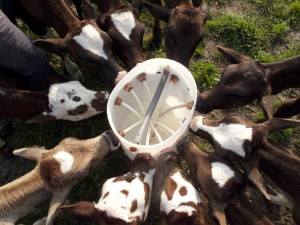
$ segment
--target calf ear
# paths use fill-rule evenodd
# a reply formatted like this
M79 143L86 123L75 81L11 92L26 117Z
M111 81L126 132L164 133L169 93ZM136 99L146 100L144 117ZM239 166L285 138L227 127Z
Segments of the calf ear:
M157 19L161 20L167 23L169 21L170 13L171 12L170 9L168 9L162 6L156 4L150 3L144 3L143 6L147 8L150 13Z
M35 116L30 119L26 120L26 123L30 123L45 122L52 121L56 120L56 117L51 115L45 115L42 113L40 114Z
M210 9L207 3L203 2L200 6L200 10L203 12L204 16L204 21L205 21L210 18Z
M25 148L14 150L13 153L14 155L24 157L22 158L27 158L27 159L40 161L42 157L42 154L48 152L48 150L43 149L45 148L37 147L31 147L29 148Z
M96 18L96 13L92 6L86 1L85 0L81 0L81 7L83 19L90 19L95 20Z
M142 1L140 0L132 0L131 7L132 5L132 8L136 10L138 16L139 16L142 8Z
M284 129L291 128L295 128L300 126L300 120L290 119L277 118L273 118L263 123L267 128L268 130L268 132L272 132Z
M269 84L263 92L262 95L258 100L259 105L262 107L264 114L265 118L267 119L271 119L273 117L272 100L272 96L271 91L272 93L271 87Z
M64 39L41 39L33 41L33 45L39 48L48 53L52 54L53 53L62 56L66 55L68 51Z
M230 49L219 45L218 44L217 49L225 60L229 63L232 64L238 64L244 61L247 61L252 59L248 57L243 55L242 54L237 52L232 49Z
M80 216L91 219L94 218L97 212L97 211L93 203L89 202L82 201L72 205L62 206L60 208L63 212L69 214L77 216Z

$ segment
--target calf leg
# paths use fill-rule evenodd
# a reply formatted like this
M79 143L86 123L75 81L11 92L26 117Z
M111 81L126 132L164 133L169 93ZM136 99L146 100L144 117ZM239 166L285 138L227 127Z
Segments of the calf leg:
M48 214L47 218L46 225L52 225L54 224L54 220L58 214L59 212L59 207L62 206L65 201L70 190L71 189L65 189L63 190L56 190L58 191L54 193L52 198L51 201L49 211L48 209Z
M291 99L287 100L284 102L282 104L277 110L274 114L273 116L275 117L284 118L291 117L295 115L300 113L300 98L294 98L296 99Z

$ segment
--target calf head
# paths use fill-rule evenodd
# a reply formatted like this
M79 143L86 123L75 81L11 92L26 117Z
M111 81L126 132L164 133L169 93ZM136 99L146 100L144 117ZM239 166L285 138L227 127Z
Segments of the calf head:
M34 41L33 44L38 47L49 53L54 53L60 56L64 57L68 54L72 55L80 64L88 70L93 73L97 74L109 82L110 85L114 85L115 80L118 75L127 73L122 67L117 63L112 54L112 42L108 34L100 29L94 20L85 20L77 22L76 27L74 24L74 29L69 32L64 38L51 39L39 40Z
M165 21L167 23L165 40L166 52L168 58L175 60L183 64L184 66L189 67L189 62L192 55L197 46L203 38L204 34L204 25L209 13L209 9L207 5L203 3L200 8L198 7L194 7L191 1L182 1L178 6L173 9L169 9L158 5L149 3L145 3L144 6L149 10L152 15L158 19Z
M89 90L84 87L77 81L71 81L64 83L51 85L48 94L48 107L40 114L36 115L28 120L27 119L27 123L36 122L42 122L52 120L59 120L57 119L76 121L88 118L106 111L106 107L109 96L109 94L107 91L103 91L97 92ZM45 99L47 96L44 96Z
M144 60L143 55L143 47L144 25L139 19L140 12L141 8L141 3L138 1L132 1L132 5L125 5L123 1L118 1L113 4L109 6L109 10L106 10L107 12L103 14L99 13L95 13L93 9L86 1L82 1L82 6L85 11L84 13L85 17L89 17L92 18L97 17L97 23L101 29L107 32L112 40L113 49L116 55L124 62L128 69L132 69L136 64L141 62ZM96 3L99 3L98 8L102 8L105 5L110 3L104 3L100 1Z
M47 189L53 193L60 189L66 189L70 188L90 173L109 152L116 150L119 146L119 141L111 130L103 132L100 136L92 139L82 140L71 138L67 138L60 142L57 146L52 149L48 150L36 147L32 148L24 148L13 151L13 154L26 158L38 161L38 165L42 178L45 182Z
M220 81L211 89L204 92L198 96L197 103L197 110L201 113L208 113L215 109L227 109L235 107L243 106L257 99L262 106L266 115L270 118L272 117L271 93L271 89L267 73L263 65L231 49L218 46L218 50L226 60L231 64L223 70Z
M67 138L60 142L57 146L50 150L46 150L42 148L26 148L15 150L13 154L30 159L37 160L38 162L36 169L40 175L45 189L53 194L47 218L46 224L53 224L53 221L58 212L58 207L64 203L69 192L73 186L87 176L91 170L93 170L108 153L111 150L115 150L119 147L119 143L112 131L106 131L101 135L92 139L80 140L73 138Z
M95 204L88 202L81 202L73 205L61 207L62 211L96 220L98 224L135 225L142 223L146 219L150 203L150 198L152 186L152 182L156 164L156 160L149 154L143 153L137 155L134 160L130 171L122 176L112 178L105 182L102 188L102 194L100 199L97 204Z
M134 0L131 5L126 5L120 1L119 4L121 5L114 5L107 13L103 14L98 14L98 24L102 29L108 33L113 42L113 49L116 54L122 61L126 65L128 69L132 69L138 63L143 62L143 45L144 25L139 19L140 12L141 8L141 2Z

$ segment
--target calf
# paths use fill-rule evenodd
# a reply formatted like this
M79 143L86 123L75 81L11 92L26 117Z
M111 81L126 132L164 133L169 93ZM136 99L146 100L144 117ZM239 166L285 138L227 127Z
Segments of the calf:
M258 162L257 151L262 148L264 148L268 143L268 134L271 132L287 128L291 128L300 126L300 121L288 119L272 119L265 122L257 124L250 121L248 121L236 116L229 116L220 121L217 121L205 118L201 116L195 116L190 123L190 129L197 135L209 141L213 146L216 152L221 156L231 160L236 160L241 163L248 177L258 188L267 199L270 199L264 185L260 174L256 166Z
M158 19L154 18L153 34L152 43L153 45L157 47L161 44L162 40L162 30ZM163 1L159 0L151 0L148 2L158 5L162 6L162 2L166 3L165 4L165 7L169 9L172 9L179 5L182 0L167 0ZM200 7L202 0L192 0L194 6L196 7Z
M104 225L108 224L121 225L138 225L145 221L149 210L152 186L153 178L155 172L156 160L149 154L143 153L136 156L132 164L130 171L124 175L112 178L106 181L102 188L102 193L101 197L97 203L85 202L80 202L73 205L59 207L64 212L93 219L99 224Z
M158 211L161 216L160 223L162 225L183 225L187 224L192 225L215 225L217 224L208 214L201 201L199 193L192 183L184 174L181 168L179 155L175 152L165 148L160 154L157 161L157 168L154 179L152 201L152 208L155 215Z
M144 3L144 5L154 17L164 21L167 23L165 40L166 54L168 58L175 60L187 67L189 67L189 62L192 55L197 46L203 38L204 34L204 25L209 13L209 9L207 5L203 3L200 8L198 7L194 7L191 0L183 0L178 6L172 9L168 9L156 4L148 3Z
M37 0L18 0L18 6L29 15L35 22L37 21L45 26L54 28L61 38L57 38L42 40L38 40L34 41L34 45L48 52L57 54L65 58L69 62L67 70L70 66L77 79L82 78L80 73L77 73L78 69L73 67L68 57L68 53L72 56L84 67L91 72L99 75L107 80L109 84L114 85L114 81L118 75L123 76L126 72L115 60L112 54L112 41L106 32L102 31L98 26L94 20L85 20L81 21L72 13L63 0L51 0L47 1Z
M133 0L131 5L126 5L123 0L113 0L109 1L103 0L95 0L95 2L102 13L97 13L97 23L101 29L108 33L108 34L112 40L113 49L115 53L127 67L130 71L137 63L143 62L143 45L144 25L139 19L140 12L142 3L141 4L141 0ZM92 17L93 10L85 0L82 0L82 7L85 15L92 14L87 17Z
M208 113L215 109L226 109L236 107L243 106L257 99L264 111L266 118L272 118L272 101L271 96L277 94L285 89L300 87L300 55L283 61L272 63L260 63L231 49L219 46L218 45L218 50L227 62L231 64L223 70L221 79L213 88L204 92L198 96L197 103L197 110L201 113ZM291 106L281 109L281 113L276 115L283 117L294 115L300 112L299 109L299 99L295 107Z
M241 191L244 185L245 178L241 172L233 166L233 164L229 161L220 157L214 153L207 153L198 148L195 144L188 140L188 138L182 138L177 144L177 150L181 156L185 159L188 166L191 172L192 177L193 176L201 190L207 198L210 204L213 213L218 220L220 225L226 225L226 219L224 210L236 197L237 193Z
M94 169L109 151L115 150L119 147L119 143L112 131L107 131L96 137L85 140L80 140L73 138L67 138L60 142L57 146L50 150L46 150L42 148L24 148L16 150L12 153L30 159L38 160L38 164L32 171L10 183L0 187L0 224L13 224L21 218L32 211L42 202L51 198L50 206L47 217L41 220L36 224L44 224L51 225L58 213L58 208L64 203L69 192L73 186L89 174L90 171Z
M77 81L68 82L50 85L49 91L41 92L36 92L23 90L19 90L0 87L0 119L20 119L25 120L28 122L38 122L61 119L66 120L76 121L88 118L106 111L106 107L109 95L108 92L104 91L97 92L89 90L84 87Z
M273 203L289 207L292 211L293 218L296 224L300 224L300 192L299 194L300 186L300 160L297 156L284 152L281 150L270 144L266 144L262 150L258 152L261 159L259 166L284 192L283 196L279 196L282 201L278 201L278 196L272 196L271 200L277 200Z

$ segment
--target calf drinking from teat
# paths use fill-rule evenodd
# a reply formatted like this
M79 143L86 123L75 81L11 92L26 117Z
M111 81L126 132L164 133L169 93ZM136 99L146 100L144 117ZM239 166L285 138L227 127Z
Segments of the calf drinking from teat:
M89 16L87 17L92 18L97 17L97 23L101 29L108 33L112 41L113 52L117 55L126 66L130 70L139 63L144 62L143 51L143 47L144 25L139 19L140 14L142 6L142 0L132 0L130 5L126 4L123 0L94 0L99 9L101 13L97 12L94 12L93 8L85 0L81 0L81 4L84 17Z
M66 67L74 79L83 79L82 74L74 63L70 59L69 55L76 59L80 65L90 72L94 73L105 79L110 85L115 86L115 79L119 76L123 77L126 72L117 62L114 57L112 51L112 41L108 34L99 28L95 20L97 18L91 18L80 21L69 8L64 0L50 0L46 1L38 0L10 1L13 5L12 9L17 9L17 12L23 12L21 16L26 16L27 18L22 17L24 21L31 22L28 27L33 27L37 25L44 27L53 27L60 37L60 38L39 39L34 41L33 44L38 47L51 54L53 53L63 57L66 63Z
M38 147L17 149L12 153L30 159L37 160L38 164L32 171L17 179L1 187L0 188L0 224L13 225L22 217L33 211L35 207L46 200L51 199L50 206L48 212L48 216L36 222L35 225L52 225L56 216L57 216L59 207L64 203L72 187L88 175L91 170L95 169L104 157L111 151L116 150L119 146L119 142L112 131L106 131L97 137L85 140L80 140L73 138L67 138L60 142L57 146L50 150L46 150Z
M106 107L108 100L110 94L106 91L101 91L97 92L87 89L77 81L71 81L63 83L51 85L48 91L38 92L5 88L4 87L0 88L0 119L22 119L29 123L32 122L42 122L56 120L65 120L76 121L85 119L106 111Z
M202 40L204 36L204 31L205 23L209 15L209 8L206 3L202 3L200 7L194 7L192 0L182 0L179 5L172 9L165 8L157 4L149 3L145 3L143 4L155 18L162 20L167 23L165 34L165 42L166 52L167 58L174 60L182 64L186 67L189 68L190 59L198 45ZM155 35L155 30L152 34Z
M225 208L231 203L235 200L237 194L241 191L244 186L245 178L243 174L229 161L220 157L214 153L209 153L205 152L200 149L188 138L182 138L177 144L177 150L180 155L186 160L187 165L191 172L191 174L197 185L207 198L210 204L211 209L213 214L218 220L220 225L226 225Z
M269 144L268 137L269 133L283 129L296 127L300 126L300 121L291 119L286 119L274 118L262 123L254 123L236 116L229 116L219 121L205 118L201 116L195 116L190 123L190 129L197 135L209 141L213 146L217 154L228 159L237 161L241 163L248 177L258 188L267 199L271 199L267 193L260 174L257 168L257 164L259 160L257 153L259 149L262 149Z
M101 197L97 203L85 202L80 202L70 205L59 207L64 212L80 216L95 220L98 224L105 225L111 224L118 225L136 225L140 224L146 220L149 211L152 188L153 177L155 172L156 160L149 153L140 153L134 158L130 171L124 175L111 178L103 184Z
M157 168L154 179L153 188L152 200L151 202L152 214L160 216L160 224L163 225L215 225L217 224L209 215L202 203L200 196L200 194L193 184L186 176L181 168L180 159L179 154L169 148L168 148L159 153L157 161Z
M266 118L273 118L272 105L272 96L288 88L296 88L300 87L300 56L296 56L279 62L269 63L260 63L231 49L219 46L216 48L230 65L223 70L220 81L212 88L202 93L198 96L196 109L201 113L208 113L215 109L227 109L246 105L257 99L264 111ZM300 112L300 100L294 102L284 103L278 112L275 112L276 117L285 117L295 115ZM290 107L292 103L294 107Z

